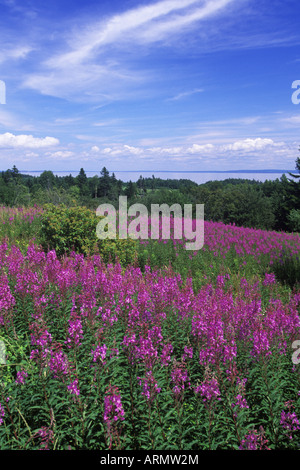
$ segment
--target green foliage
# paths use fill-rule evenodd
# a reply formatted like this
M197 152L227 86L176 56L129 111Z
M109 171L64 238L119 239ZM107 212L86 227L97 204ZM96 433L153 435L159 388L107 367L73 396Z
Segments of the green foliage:
M131 181L127 183L118 180L114 174L110 175L105 167L100 171L100 175L87 176L82 167L76 177L71 175L63 176L54 175L52 171L43 171L40 176L22 175L15 166L11 170L3 171L0 175L0 203L10 206L23 205L28 206L34 204L42 205L47 203L84 206L93 209L103 202L108 202L117 207L119 196L123 194L127 195L131 203L142 202L149 210L151 204L170 204L177 203L181 205L188 204L198 204L205 204L205 219L226 223L234 223L239 226L267 229L291 231L299 231L299 217L297 208L300 203L300 190L299 175L290 174L294 179L288 178L284 175L279 179L273 181L267 180L263 182L238 178L231 178L221 181L209 181L203 184L198 184L192 181L184 179L162 179L154 176L146 178L140 176L136 182ZM296 169L300 166L297 158Z
M40 217L42 212L41 208L34 207L30 208L22 207L16 208L2 207L0 210L0 239L1 241L5 240L10 246L13 245L22 251L26 251L30 243L35 240L41 226Z
M274 272L276 279L282 283L287 285L291 288L293 288L300 285L300 262L299 253L295 253L286 251L282 251L278 259L274 261L273 265L271 266L271 270Z
M290 230L293 232L300 232L300 209L292 209L289 214L288 217L288 221Z
M95 212L90 209L83 207L67 207L63 205L46 204L44 209L39 237L42 247L46 250L55 250L58 256L68 254L72 251L86 255L91 255L99 253L105 262L114 262L118 260L124 266L135 260L136 243L130 239L109 239L101 240L97 237L96 230L97 225L102 217L98 217Z
M63 205L56 206L52 204L46 204L44 207L40 236L41 243L44 249L49 250L55 250L58 256L66 254L73 250L78 253L89 254L95 252L97 244L96 227L98 220L95 213L88 209L79 207L67 207Z

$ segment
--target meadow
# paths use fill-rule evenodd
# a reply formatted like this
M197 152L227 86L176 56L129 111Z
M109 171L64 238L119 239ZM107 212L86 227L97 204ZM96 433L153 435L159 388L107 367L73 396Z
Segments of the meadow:
M218 450L269 450L281 449L300 450L300 289L299 234L259 230L205 221L204 247L196 252L185 250L185 240L139 240L128 243L103 241L97 246L92 242L94 218L88 223L84 212L74 222L71 234L62 223L65 214L52 207L13 208L1 207L0 214L0 338L6 356L0 362L0 450Z

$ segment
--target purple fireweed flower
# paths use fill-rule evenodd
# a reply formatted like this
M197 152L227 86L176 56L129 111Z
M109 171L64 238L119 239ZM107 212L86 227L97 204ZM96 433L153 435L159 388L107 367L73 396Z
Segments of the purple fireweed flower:
M161 355L161 364L167 366L171 361L171 355L173 351L173 347L172 344L168 343L166 343L163 347Z
M104 361L106 356L107 348L105 344L102 346L100 346L98 345L95 350L92 350L91 353L93 357L93 362L96 362L99 357L100 357L101 362L105 363L105 361Z
M41 446L40 450L49 450L49 443L50 441L53 443L54 432L50 429L46 427L42 427L37 433L40 438L41 436Z
M0 425L2 425L4 421L3 419L5 415L5 411L1 403L0 404Z
M39 353L38 349L35 349L31 351L30 355L30 359L36 360L39 355Z
M265 286L271 285L276 283L276 281L275 274L273 273L267 274L269 273L265 273L265 278L262 283Z
M184 349L184 354L182 355L182 359L184 362L187 357L189 358L193 358L193 348L191 347L185 346Z
M136 340L136 336L134 332L131 336L129 336L125 335L122 343L125 347L127 347L131 344L135 344Z
M237 380L238 386L237 385L238 391L238 393L236 397L235 398L235 402L231 404L233 408L238 407L242 409L243 408L249 408L248 404L244 395L245 395L245 385L247 381L247 378L241 379L238 378Z
M80 393L79 389L77 387L78 383L78 379L75 379L71 384L67 386L67 387L71 394L79 395Z
M143 388L142 395L144 395L147 400L147 401L152 402L156 397L159 392L160 394L161 388L159 388L156 380L153 375L152 370L147 370L145 378L137 377L140 386L143 382Z
M242 409L243 408L249 408L249 407L245 398L240 394L239 393L236 397L235 401L232 405L233 408L237 406L238 407Z
M119 355L119 351L118 348L111 348L110 351L110 356L109 356L110 358L114 356L118 356Z
M135 356L140 362L144 362L144 363L149 369L155 361L158 355L158 351L157 350L154 346L151 339L147 338L143 338L141 337L138 345L135 346Z
M173 366L173 368L171 374L171 379L174 385L173 390L174 393L177 398L181 395L185 388L186 384L190 387L189 377L184 363L178 363L175 359Z
M294 406L291 401L289 401L285 403L285 408L288 408L288 411L282 410L281 415L281 419L280 423L287 434L287 435L292 441L293 437L293 433L300 430L300 424L297 416L295 412L294 410L293 412Z
M125 415L121 400L121 396L119 390L117 386L112 386L110 385L105 393L104 404L104 420L109 426L113 422L121 421L125 419L124 416Z
M195 392L197 393L201 393L201 394L204 398L203 397L203 402L212 400L213 398L217 398L217 400L220 400L220 393L217 379L213 378L210 381L206 380L199 386L195 388Z
M15 382L17 384L25 384L25 379L28 375L28 373L24 370L22 370L17 372L17 376Z
M148 338L153 341L152 342L157 344L163 341L163 337L161 332L161 328L156 326L155 326L150 330L148 332Z
M44 350L52 341L52 336L45 327L46 326L42 323L38 323L36 322L31 324L29 328L32 331L31 336L31 345L36 345L42 347Z
M260 427L260 432L258 433L255 429L248 431L248 432L241 441L239 448L241 450L271 450L269 449L271 448L267 447L268 440L264 438L266 437L264 435L264 431L262 427Z
M132 335L125 335L122 342L123 348L130 363L133 363L134 361L134 350L136 342L137 341L135 333L130 334Z
M204 379L202 383L194 388L194 390L196 394L200 393L203 398L204 403L205 402L209 402L213 400L214 399L221 400L220 396L221 394L219 389L219 385L217 380L215 377L214 373L209 370L209 368L206 368L204 376Z
M80 341L83 337L83 333L81 320L79 319L70 319L68 333L69 331L69 336L65 342L66 343L68 348L72 348L72 347L81 345Z
M255 357L260 355L264 355L267 356L272 354L270 350L270 345L267 331L264 331L259 328L258 330L254 330L253 333L253 348L251 352L251 354Z
M54 375L54 377L58 377L62 375L66 375L68 373L69 369L69 364L67 355L61 350L55 351L51 350L50 354L51 354L48 364L50 370Z
M1 275L0 278L0 309L3 313L3 315L0 315L0 324L4 325L5 323L10 321L8 317L8 314L14 306L16 302L14 297L11 292L9 285L8 277L5 275Z

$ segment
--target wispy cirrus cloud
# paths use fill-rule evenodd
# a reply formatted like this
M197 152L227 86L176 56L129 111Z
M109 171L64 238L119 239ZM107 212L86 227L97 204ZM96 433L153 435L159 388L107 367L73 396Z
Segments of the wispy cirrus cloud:
M76 33L70 38L68 42L72 50L57 55L47 60L46 64L54 68L64 67L66 65L74 65L82 62L94 56L94 54L101 52L105 47L111 44L123 46L123 41L140 41L145 42L146 31L153 27L153 21L155 24L154 28L159 29L161 24L167 25L169 16L176 11L185 9L193 5L199 4L199 0L165 0L158 2L149 4L144 6L140 6L120 14L113 15L104 21L95 21L88 25L80 33L80 38ZM229 3L235 0L218 0L224 3ZM148 41L153 42L149 36ZM169 26L169 31L174 26ZM159 39L156 37L155 42Z
M287 125L294 127L296 127L300 125L300 115L291 115L293 116L286 117L281 119L281 122Z
M179 93L171 98L169 98L165 101L177 101L195 94L201 93L205 90L201 89L194 89L192 90Z
M33 49L31 46L21 45L23 44L17 44L13 46L10 44L6 44L8 45L4 48L2 43L2 49L0 52L0 64L10 60L14 60L25 59L28 55Z
M138 96L140 87L155 80L156 71L150 66L144 65L140 66L141 55L140 48L155 47L155 43L164 41L175 44L177 39L183 34L190 33L191 29L200 22L226 11L227 7L238 4L243 0L160 0L162 1L136 7L119 14L114 14L103 20L92 19L81 26L80 30L73 30L67 39L62 36L57 51L53 50L45 56L37 70L27 75L23 82L23 86L36 90L43 94L85 102L104 103L130 95Z

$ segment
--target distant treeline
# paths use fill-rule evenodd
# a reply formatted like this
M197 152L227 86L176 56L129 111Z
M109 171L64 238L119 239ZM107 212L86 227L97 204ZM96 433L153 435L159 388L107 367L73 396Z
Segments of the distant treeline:
M88 177L82 167L77 176L57 176L51 171L44 171L38 176L24 175L19 172L16 166L0 173L0 204L7 206L24 206L41 205L47 203L85 206L95 210L102 202L111 202L117 209L120 195L126 195L130 204L141 202L150 210L152 204L166 204L171 205L178 202L183 208L183 204L192 204L195 211L196 204L204 204L205 219L215 221L262 229L292 231L300 232L300 157L296 161L297 174L290 174L289 178L284 175L279 179L262 182L238 178L231 178L221 181L210 181L202 184L198 184L188 179L165 179L140 176L136 182L130 181L126 183L116 178L114 173L110 174L105 167L96 176Z

